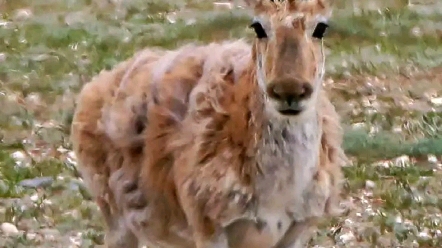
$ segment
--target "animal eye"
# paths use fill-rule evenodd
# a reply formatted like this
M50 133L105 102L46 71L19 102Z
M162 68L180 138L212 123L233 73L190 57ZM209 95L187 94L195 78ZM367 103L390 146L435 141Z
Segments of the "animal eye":
M258 39L267 38L267 34L266 34L265 30L260 22L254 21L256 22L254 22L249 26L252 28L253 28L256 34Z
M319 39L322 39L329 25L323 22L319 22L315 28L313 33L312 36Z

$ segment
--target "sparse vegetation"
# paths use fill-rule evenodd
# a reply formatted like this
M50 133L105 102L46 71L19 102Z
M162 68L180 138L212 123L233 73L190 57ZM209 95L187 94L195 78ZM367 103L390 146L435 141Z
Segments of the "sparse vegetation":
M250 20L245 11L240 9L229 10L223 5L214 5L212 1L192 0L143 1L139 0L117 1L93 0L0 0L0 247L95 247L103 243L103 223L97 208L82 185L75 167L75 160L70 149L69 132L76 94L82 85L102 69L111 67L146 46L173 48L188 42L207 42L231 38L252 37L253 33L247 28ZM344 206L346 210L342 216L324 224L311 241L311 247L442 247L442 45L442 4L437 1L424 5L402 0L348 1L338 0L326 42L327 51L327 79L325 83L346 127L345 148L352 161L344 170L346 177Z

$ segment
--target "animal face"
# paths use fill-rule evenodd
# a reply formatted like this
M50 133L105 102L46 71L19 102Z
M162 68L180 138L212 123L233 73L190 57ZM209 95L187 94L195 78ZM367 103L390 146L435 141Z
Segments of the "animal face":
M297 116L315 108L318 93L321 89L321 84L323 65L320 40L313 37L313 32L318 23L317 16L326 9L322 0L273 0L250 0L246 3L255 9L255 15L251 27L256 31L256 39L253 50L258 82L266 94L272 109L285 116ZM323 30L317 30L322 35Z

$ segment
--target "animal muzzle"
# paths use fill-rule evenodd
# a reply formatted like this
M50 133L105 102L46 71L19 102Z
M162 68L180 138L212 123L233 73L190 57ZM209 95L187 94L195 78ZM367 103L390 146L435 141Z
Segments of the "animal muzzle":
M278 111L283 114L288 115L296 115L302 112L304 109L303 103L307 101L311 97L314 90L313 85L309 82L305 80L285 79L281 79L277 80L273 80L267 87L267 93L270 98L278 102Z

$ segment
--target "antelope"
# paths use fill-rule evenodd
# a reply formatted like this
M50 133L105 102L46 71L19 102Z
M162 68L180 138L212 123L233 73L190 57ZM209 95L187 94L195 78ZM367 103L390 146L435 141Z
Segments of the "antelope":
M204 45L188 44L175 50L145 49L109 71L103 71L84 86L79 95L72 125L72 141L82 177L102 213L107 226L105 241L108 248L134 248L144 244L150 247L213 248L291 248L305 247L318 220L338 213L342 179L341 168L347 160L341 147L342 135L339 116L322 87L324 71L324 52L321 37L319 17L329 13L329 6L324 0L294 1L248 0L245 5L255 13L251 26L257 34L251 45L242 40L217 42ZM312 32L315 27L319 35Z

